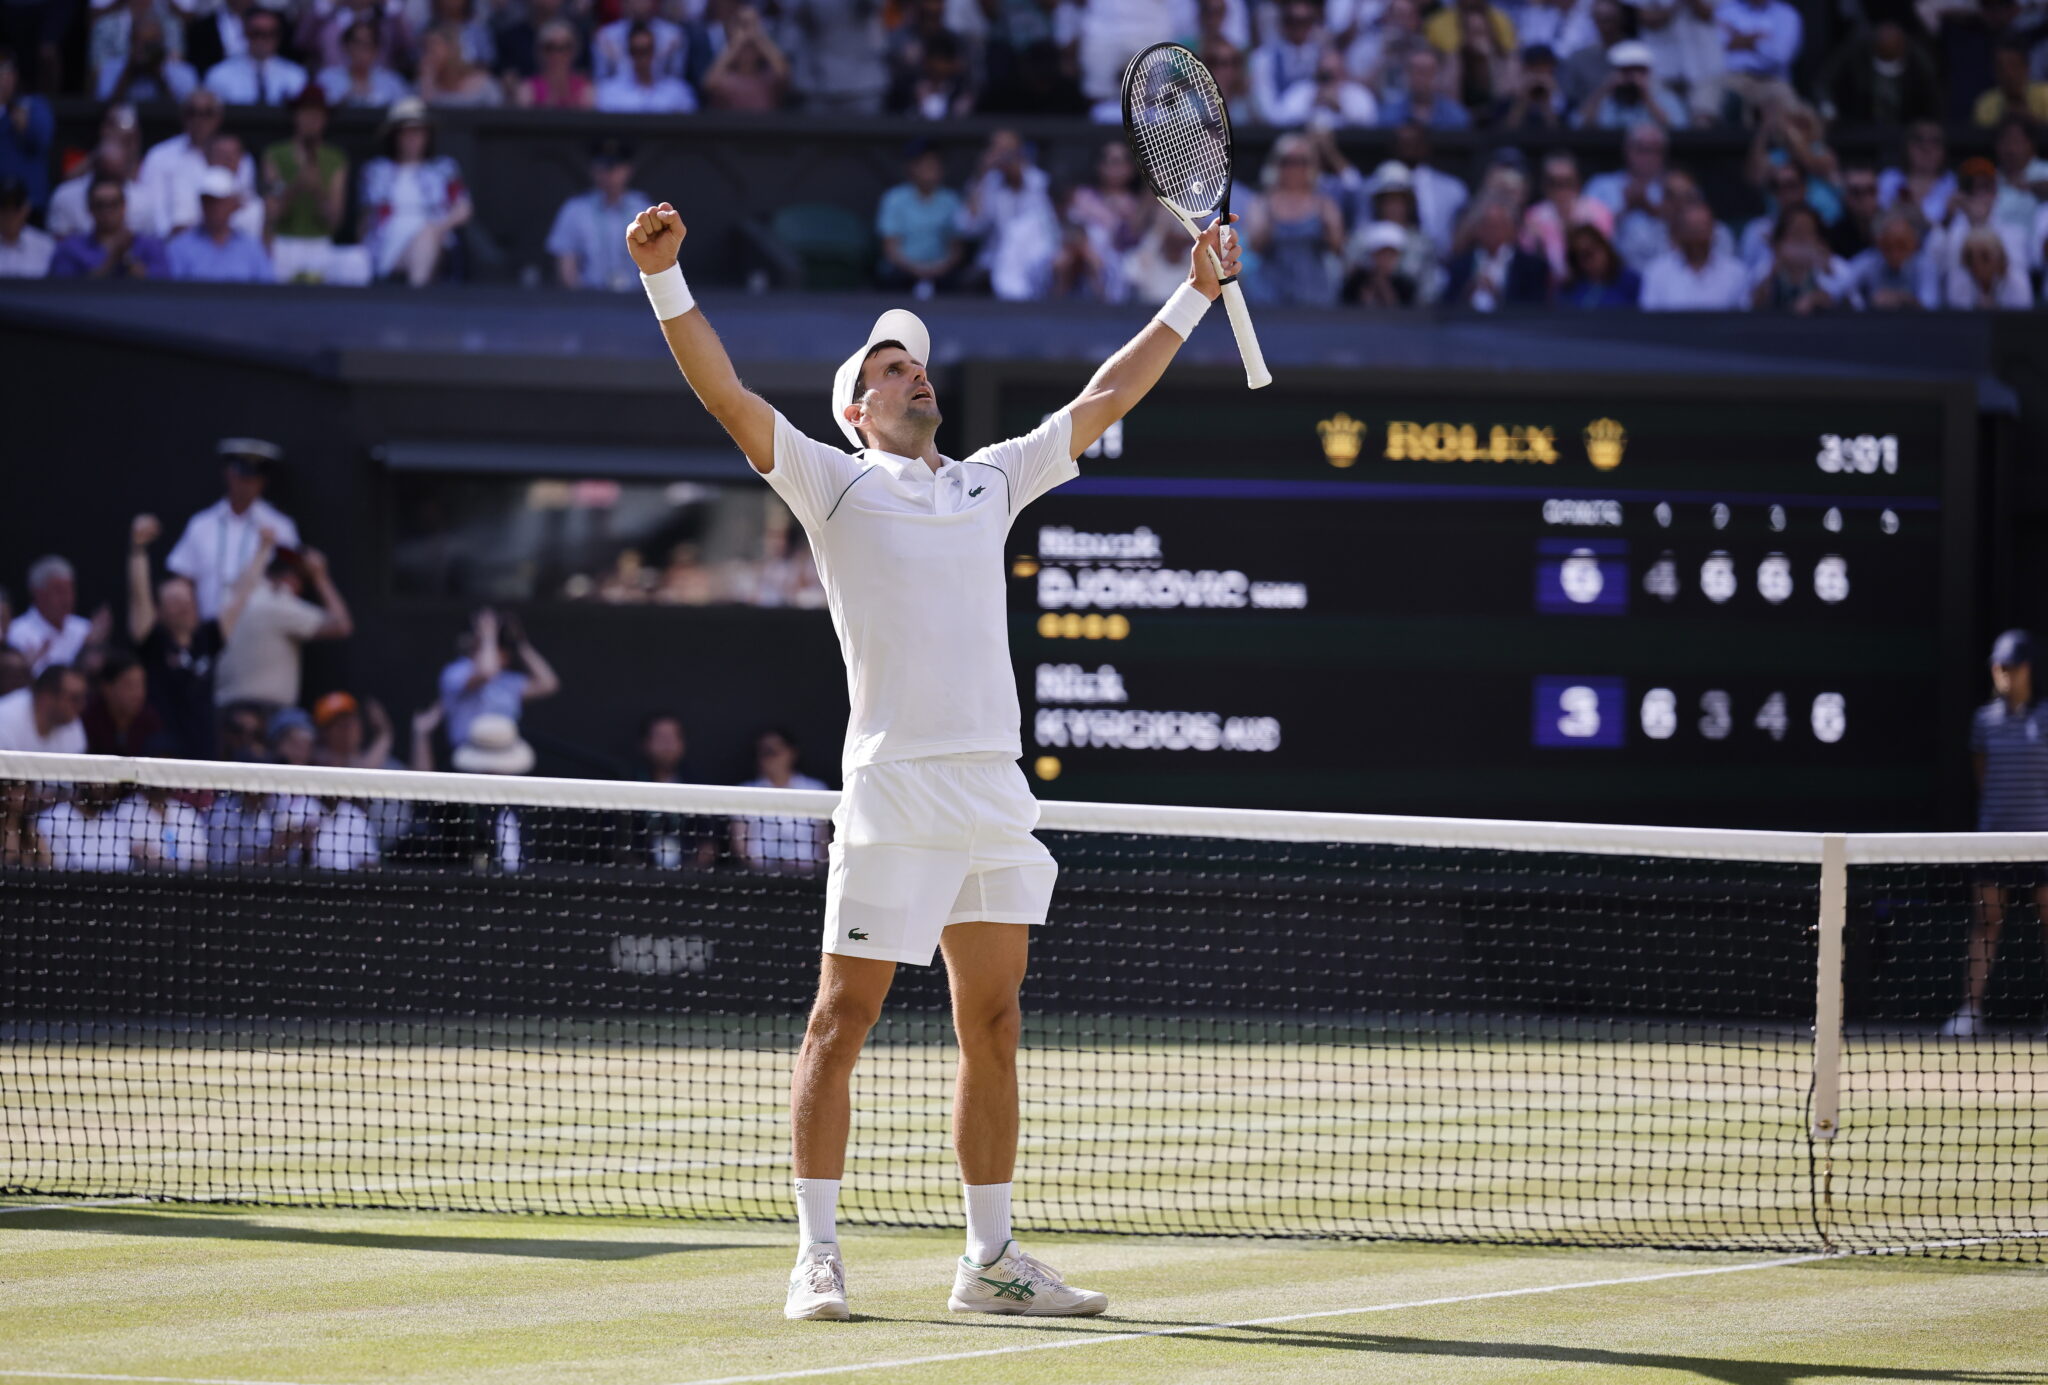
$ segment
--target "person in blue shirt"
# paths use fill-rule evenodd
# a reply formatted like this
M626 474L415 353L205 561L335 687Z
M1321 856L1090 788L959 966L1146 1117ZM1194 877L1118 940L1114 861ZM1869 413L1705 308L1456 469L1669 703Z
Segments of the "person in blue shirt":
M87 203L94 229L65 238L58 244L47 271L49 278L170 278L164 244L154 236L136 233L128 226L126 185L119 175L103 173L95 176L88 189Z
M11 55L0 49L0 180L18 179L28 188L30 207L40 216L46 209L50 193L50 156L55 133L55 119L49 103L41 96L20 91L18 69Z
M496 714L518 723L525 702L554 694L560 686L557 674L526 638L515 620L501 621L496 611L486 607L475 615L472 627L458 643L462 654L441 672L439 706L444 710L449 741L456 748L469 742L471 727L480 716ZM516 658L526 671L510 667Z
M2011 629L1998 636L1989 661L1996 697L1975 712L1970 743L1979 793L1978 832L2048 832L2048 705L2036 701L2032 687L2031 638L2025 630ZM2010 871L1981 873L1976 888L1976 916L1971 925L1967 947L1963 1004L1942 1030L1943 1037L1967 1038L1977 1036L1983 1029L1983 1003L1997 955L2005 917L2007 888L2027 891L2048 934L2048 884L2038 867L2023 866Z
M170 276L176 280L214 282L273 283L276 277L272 262L261 241L232 227L232 219L241 204L241 192L233 170L216 166L207 168L200 182L200 223L174 236L165 247Z
M1571 275L1558 292L1558 302L1562 305L1583 309L1631 309L1638 306L1641 288L1641 277L1624 263L1612 243L1598 227L1587 222L1571 227L1567 237L1567 254Z
M547 252L554 257L558 280L564 287L622 291L639 287L639 277L618 228L631 220L635 209L648 205L648 197L632 187L634 148L617 138L604 138L593 147L590 163L593 189L568 200L559 209L546 242Z
M1411 121L1433 129L1461 129L1470 127L1470 115L1466 108L1439 89L1442 72L1442 62L1435 48L1423 47L1408 53L1404 64L1407 86L1405 94L1389 98L1381 107L1380 118L1382 125L1398 126Z
M938 149L920 142L910 147L906 181L886 191L877 211L876 232L883 249L877 277L883 287L928 297L940 287L951 287L965 258L965 247L956 229L962 204L958 194L943 186L944 167Z

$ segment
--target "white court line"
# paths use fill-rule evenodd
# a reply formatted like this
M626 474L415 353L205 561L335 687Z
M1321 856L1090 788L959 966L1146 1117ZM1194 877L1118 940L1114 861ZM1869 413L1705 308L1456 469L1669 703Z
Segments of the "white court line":
M21 1204L0 1206L0 1214L18 1212L65 1211L86 1207L124 1205L148 1203L151 1199L141 1196L98 1199L84 1199L66 1202L41 1204ZM8 1372L0 1372L2 1376Z
M6 1375L27 1381L153 1381L158 1385L302 1385L297 1381L219 1381L196 1375L79 1375L73 1371L0 1371L0 1375Z
M924 1365L1192 1334L1257 1327L1326 1318L1398 1311L1499 1299L1786 1267L1839 1258L1830 1254L1816 1253L1747 1264L1663 1272L1647 1275L1520 1288L1415 1301L1328 1310L1230 1322L1212 1322L1125 1333L1098 1333L1057 1342L1024 1344L919 1357L802 1369L772 1373L695 1380L685 1385L741 1385L889 1369L902 1369Z

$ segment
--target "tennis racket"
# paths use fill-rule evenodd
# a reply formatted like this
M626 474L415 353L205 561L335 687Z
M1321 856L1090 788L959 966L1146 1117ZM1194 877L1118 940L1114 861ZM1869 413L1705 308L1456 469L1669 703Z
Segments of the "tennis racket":
M1175 43L1157 43L1136 54L1126 69L1121 94L1127 144L1154 195L1198 240L1212 214L1226 234L1231 181L1231 134L1225 101L1209 69L1192 50ZM1233 275L1223 279L1222 297L1246 370L1248 387L1258 389L1271 382L1239 284ZM1211 259L1221 277L1222 265L1213 253Z

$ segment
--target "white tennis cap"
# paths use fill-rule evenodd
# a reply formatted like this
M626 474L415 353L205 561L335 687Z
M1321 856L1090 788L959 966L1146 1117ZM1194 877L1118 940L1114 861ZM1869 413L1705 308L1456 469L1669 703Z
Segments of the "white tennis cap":
M883 313L876 321L864 344L847 358L835 373L831 405L832 415L853 448L858 451L865 446L853 424L844 417L844 409L852 399L852 393L862 363L867 353L877 342L896 341L919 363L929 366L930 340L928 329L915 314L903 309L893 309Z

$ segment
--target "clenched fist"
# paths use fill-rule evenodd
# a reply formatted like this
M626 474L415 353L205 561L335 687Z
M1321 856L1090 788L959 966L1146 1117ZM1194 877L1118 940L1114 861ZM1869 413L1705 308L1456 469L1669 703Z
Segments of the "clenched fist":
M686 228L671 204L665 202L641 212L629 224L626 234L630 255L641 273L651 275L660 273L676 263L681 244L686 234Z

